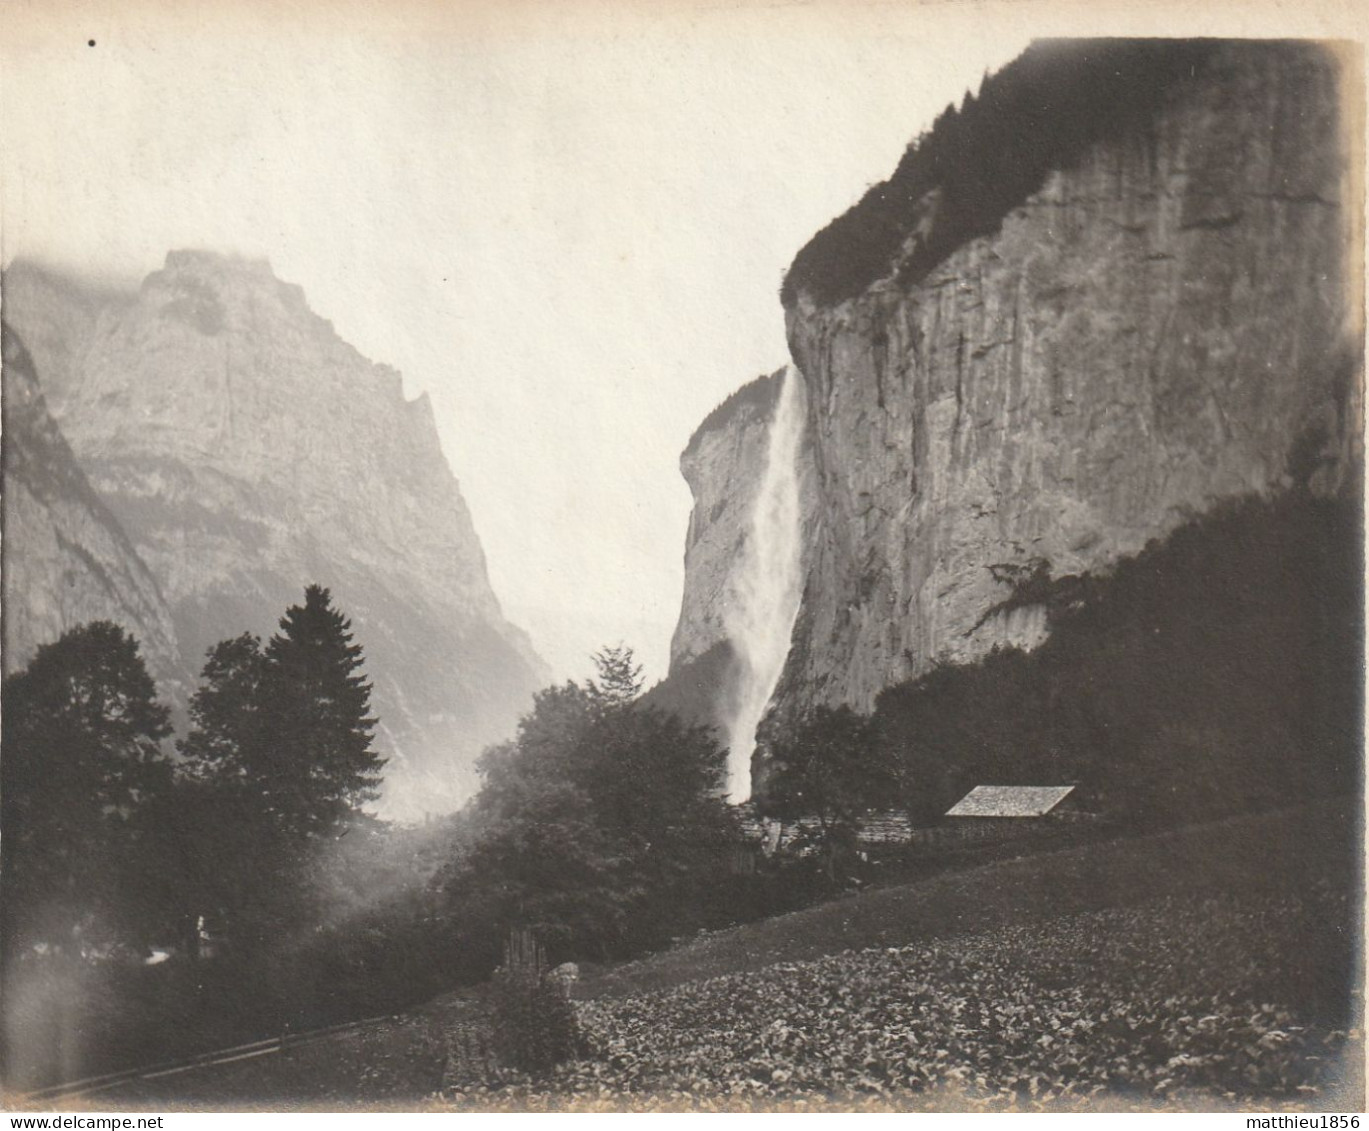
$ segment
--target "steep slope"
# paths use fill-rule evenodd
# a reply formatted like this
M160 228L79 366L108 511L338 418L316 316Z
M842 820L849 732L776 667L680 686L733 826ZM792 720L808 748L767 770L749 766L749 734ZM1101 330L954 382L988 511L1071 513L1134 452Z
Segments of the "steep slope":
M1358 278L1357 198L1349 184L1342 127L1342 55L1314 43L1081 41L1036 45L912 148L893 177L816 237L798 256L784 288L789 348L808 385L815 477L803 602L775 703L782 716L815 703L846 703L868 711L882 688L926 672L936 663L969 661L1004 643L1032 647L1047 633L1045 608L1029 598L1040 579L1099 572L1229 497L1276 492L1298 479L1325 495L1347 490L1360 457L1359 330L1345 280Z
M183 705L186 693L181 658L171 617L157 583L112 514L95 493L48 410L29 352L7 324L0 323L0 338L3 342L3 554L4 672L9 673L26 667L39 645L56 640L64 630L94 620L114 620L138 639L147 666L173 704Z
M265 634L310 581L329 586L365 649L383 748L391 757L383 809L407 817L452 808L474 789L471 761L482 745L506 734L541 679L543 669L524 635L504 620L488 582L483 553L460 490L443 457L427 396L405 401L399 373L364 359L308 308L301 289L277 280L266 263L197 252L172 252L131 301L72 307L70 340L61 337L63 296L74 288L26 280L6 293L7 308L19 327L31 316L53 350L57 380L48 391L53 410L98 493L127 530L169 601L181 650L194 670L214 641L248 630Z

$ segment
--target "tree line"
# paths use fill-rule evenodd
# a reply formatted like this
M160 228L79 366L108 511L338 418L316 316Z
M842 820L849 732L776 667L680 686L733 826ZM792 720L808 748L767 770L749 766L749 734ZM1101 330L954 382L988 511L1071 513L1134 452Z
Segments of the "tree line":
M1201 819L1354 789L1363 708L1354 674L1363 667L1359 516L1352 504L1295 491L1274 499L1244 499L1191 522L1102 577L1051 578L1047 563L1003 574L1015 587L1002 605L1044 604L1052 632L1033 653L1001 649L970 665L942 666L882 693L868 718L846 709L817 709L771 739L757 797L761 816L816 821L818 862L830 885L854 854L857 822L868 809L904 809L914 826L931 824L975 784L1075 784L1084 807L1137 825ZM361 651L326 591L312 585L266 644L247 634L211 648L175 760L164 753L170 726L130 637L106 622L72 630L4 684L4 895L0 921L7 955L24 941L125 936L194 941L203 926L241 950L264 949L283 925L318 920L318 849L352 833L361 846L382 827L366 813L381 780ZM483 789L461 814L446 821L403 917L424 922L467 972L481 968L511 928L531 929L558 954L618 958L784 902L734 863L743 839L738 811L723 801L725 754L712 733L642 702L640 672L628 648L600 651L595 679L543 689L510 740L487 749L478 763ZM400 929L393 913L377 936Z
M749 876L730 883L726 864L739 836L734 812L724 799L725 754L710 732L640 703L641 671L627 647L606 648L595 657L596 678L543 689L510 740L487 749L479 762L484 787L463 812L418 829L388 826L370 813L383 773L361 646L326 589L310 585L267 642L247 633L211 647L189 706L189 731L173 744L169 709L159 701L135 639L113 622L95 622L66 631L3 685L3 895L0 940L8 985L22 982L40 965L64 964L67 993L94 968L104 970L97 997L119 1054L148 1060L201 1043L208 1048L285 1025L297 1028L405 1005L491 973L510 931L530 931L556 959L628 956L739 913ZM152 947L175 950L176 960L154 971L141 965ZM53 1060L68 1035L53 1021Z
M811 854L765 858L724 795L726 755L713 734L643 701L640 668L622 645L597 653L595 677L541 690L510 740L487 748L478 763L483 788L463 811L421 830L389 828L369 814L382 774L361 648L327 590L311 585L268 641L244 634L211 648L189 710L190 730L169 755L170 722L131 636L105 621L72 629L5 681L0 792L4 830L0 944L7 969L43 950L78 955L119 943L141 948L175 938L190 959L207 940L220 949L213 969L186 978L174 1009L203 1021L206 1042L222 1044L224 1003L246 996L243 1037L260 1034L263 1016L300 1025L401 1006L490 974L511 931L529 932L554 960L617 961L702 930L797 906L841 884L857 864L857 822L870 809L904 808L915 826L932 823L975 784L1074 784L1085 807L1137 826L1187 822L1353 790L1358 782L1363 659L1361 523L1354 504L1297 492L1228 504L1098 577L1052 578L1047 562L1002 574L1013 587L1001 608L1044 604L1052 632L1034 652L998 651L969 666L942 666L881 694L871 715L821 707L770 736L756 804L760 817L809 821Z
M247 634L212 647L190 706L191 729L169 755L170 712L158 699L134 637L107 620L81 625L39 649L30 665L3 682L3 896L0 937L7 963L34 950L82 952L179 940L192 955L210 932L258 945L283 918L296 921L305 889L303 866L314 845L347 829L376 795L384 762L371 745L375 726L360 648L326 588L308 586L303 604L289 607L269 642Z

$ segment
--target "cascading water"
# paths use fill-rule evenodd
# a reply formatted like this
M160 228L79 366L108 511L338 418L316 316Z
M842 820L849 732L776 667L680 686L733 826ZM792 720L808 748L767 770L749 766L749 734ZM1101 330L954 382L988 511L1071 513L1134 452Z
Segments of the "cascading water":
M756 746L756 732L778 682L788 653L802 593L798 456L806 418L805 382L796 366L788 366L770 430L767 459L725 617L725 626L739 662L740 676L735 695L735 709L728 730L728 796L734 803L748 799L751 791L751 759Z

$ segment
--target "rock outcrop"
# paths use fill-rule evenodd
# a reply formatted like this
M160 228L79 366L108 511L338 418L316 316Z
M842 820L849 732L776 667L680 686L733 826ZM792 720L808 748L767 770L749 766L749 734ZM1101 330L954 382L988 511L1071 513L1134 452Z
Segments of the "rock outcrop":
M944 662L967 662L1002 644L1032 647L1047 633L1045 608L1023 598L1040 579L1101 572L1228 497L1276 492L1299 477L1324 494L1344 489L1360 456L1360 366L1354 218L1359 210L1342 136L1340 56L1327 46L1289 42L1081 43L1035 46L911 149L896 174L801 251L785 287L788 343L808 386L814 482L804 597L775 705L780 715L806 705L843 703L868 711L881 690ZM726 543L730 533L708 531L717 484L696 478L690 547ZM676 641L709 640L714 628L706 600L688 600ZM738 441L725 424L690 447L724 450ZM716 577L686 581L686 594L726 587Z
M470 763L484 744L507 735L545 672L523 633L505 622L488 581L483 553L461 493L442 453L427 397L405 400L399 373L363 358L307 307L301 288L278 281L266 263L198 252L173 252L136 294L107 301L31 268L6 274L5 308L18 329L31 323L51 408L97 493L128 534L167 599L182 655L195 673L212 643L248 630L265 635L311 581L329 587L364 647L383 752L390 756L383 810L408 817L453 808L476 787Z
M695 499L686 541L684 588L681 613L671 644L671 671L698 659L727 637L728 606L735 600L734 569L748 537L757 494L765 468L769 437L783 377L782 371L750 381L721 404L699 425L680 458L680 469Z

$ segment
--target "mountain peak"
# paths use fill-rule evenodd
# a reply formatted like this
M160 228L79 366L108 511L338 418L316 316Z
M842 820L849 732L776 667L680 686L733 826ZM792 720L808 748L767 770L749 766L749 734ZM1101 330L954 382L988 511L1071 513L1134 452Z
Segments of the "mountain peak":
M237 253L197 248L168 250L164 262L164 269L171 270L212 273L234 273L274 278L274 272L268 258L264 256L250 256Z

